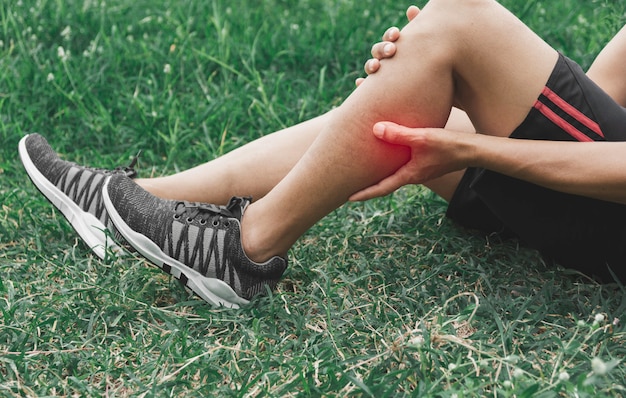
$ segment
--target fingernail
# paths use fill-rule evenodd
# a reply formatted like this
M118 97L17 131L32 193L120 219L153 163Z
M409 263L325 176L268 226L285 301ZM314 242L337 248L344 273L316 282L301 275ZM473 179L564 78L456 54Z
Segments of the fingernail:
M374 135L379 138L380 138L384 135L385 129L385 125L382 123L376 123L373 128Z
M385 55L390 55L393 49L394 45L390 43L385 45L383 50Z

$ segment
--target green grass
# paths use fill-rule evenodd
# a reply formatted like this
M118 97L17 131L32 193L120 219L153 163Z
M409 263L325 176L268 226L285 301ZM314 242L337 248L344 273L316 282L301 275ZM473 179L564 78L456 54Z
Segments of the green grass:
M389 25L403 23L405 5L393 1L267 0L258 1L142 0L22 0L3 3L0 13L0 267L0 396L400 396L622 396L625 390L626 300L622 286L597 284L574 272L546 266L537 253L507 242L471 235L445 220L445 203L417 188L407 188L388 198L341 208L321 221L291 250L292 263L277 291L240 310L213 309L156 269L135 258L103 262L92 256L58 212L29 183L17 155L17 143L24 134L38 130L68 159L104 168L126 163L140 148L142 175L171 173L210 159L260 136L319 114L339 104L352 88L372 45ZM626 19L623 2L607 0L517 1L502 1L550 43L585 66Z

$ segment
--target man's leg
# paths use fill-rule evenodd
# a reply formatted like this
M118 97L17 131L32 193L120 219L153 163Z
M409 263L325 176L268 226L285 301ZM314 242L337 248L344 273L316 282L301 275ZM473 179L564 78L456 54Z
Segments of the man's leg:
M557 60L557 53L495 1L481 0L458 2L450 0L433 0L424 9L421 14L406 27L397 43L397 53L393 59L384 61L380 72L368 78L334 113L310 148L283 180L263 198L249 206L242 223L243 248L253 260L261 261L284 252L313 224L346 201L351 194L378 181L392 173L410 158L406 148L388 145L376 140L370 131L377 121L386 120L413 127L444 126L453 103L465 110L478 130L483 133L506 136L524 119L543 88Z

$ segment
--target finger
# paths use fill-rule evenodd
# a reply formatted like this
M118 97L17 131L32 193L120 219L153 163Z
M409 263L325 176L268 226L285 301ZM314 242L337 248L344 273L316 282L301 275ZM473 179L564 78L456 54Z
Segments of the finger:
M385 45L389 42L378 42L373 45L371 49L371 54L373 58L380 59L384 57L384 55L385 49L384 51Z
M393 42L397 40L399 38L400 34L400 30L396 27L392 27L388 29L387 29L383 35L382 40L384 41Z
M371 74L376 73L380 67L380 62L378 59L374 58L369 60L365 63L364 69L365 71L368 75Z
M413 129L390 122L379 122L374 125L373 130L375 137L392 144L405 145L410 146L411 143L415 141L419 131L418 129Z
M396 47L394 43L390 42L380 42L373 45L372 48L371 53L374 58L379 60L391 57L396 53Z
M365 78L358 78L355 80L355 84L357 88L358 87L365 81Z
M412 5L407 9L406 14L408 21L411 21L419 14L420 10L417 6L413 5Z
M404 178L399 169L399 171L375 184L360 191L350 196L348 201L363 201L387 195L393 192L399 188L405 185Z

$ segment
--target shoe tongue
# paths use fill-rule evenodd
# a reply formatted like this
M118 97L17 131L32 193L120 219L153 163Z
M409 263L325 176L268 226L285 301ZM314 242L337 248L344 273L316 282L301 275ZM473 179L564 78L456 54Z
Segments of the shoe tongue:
M120 172L124 174L128 177L133 179L137 177L137 172L134 168L136 165L138 161L140 155L142 151L140 149L138 152L131 161L129 165L124 167L119 167L115 169L115 171Z
M231 212L234 217L241 221L241 219L245 210L250 203L252 198L246 197L232 197L229 202L226 206L226 209Z

